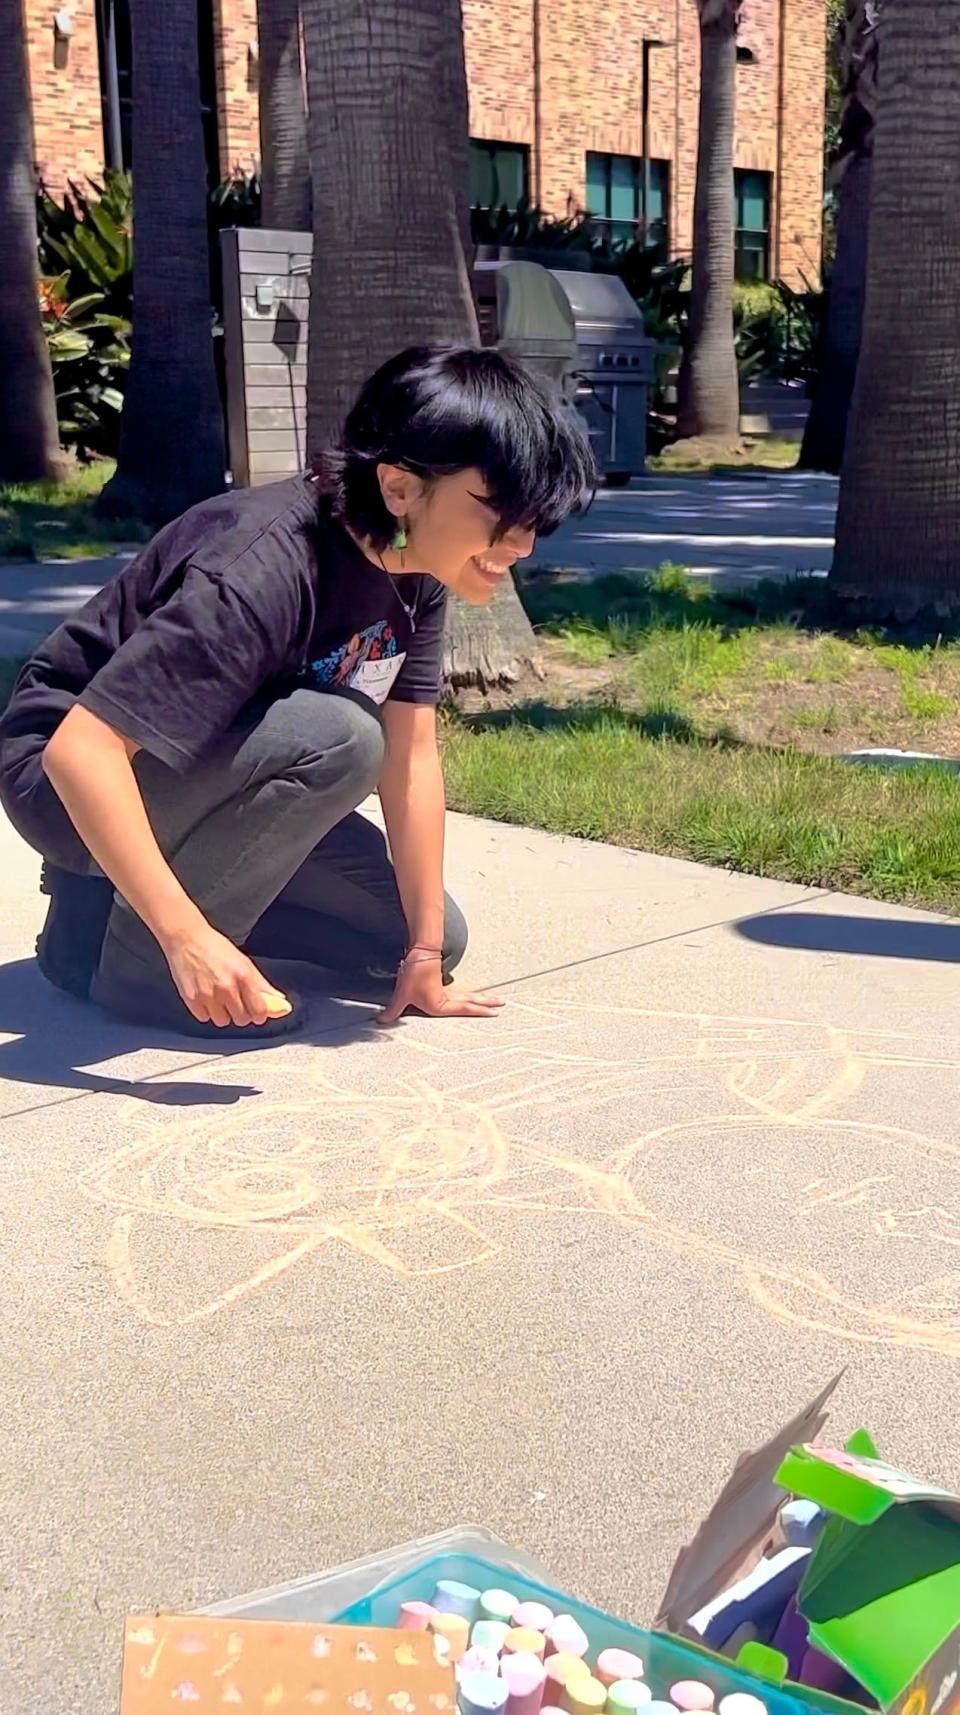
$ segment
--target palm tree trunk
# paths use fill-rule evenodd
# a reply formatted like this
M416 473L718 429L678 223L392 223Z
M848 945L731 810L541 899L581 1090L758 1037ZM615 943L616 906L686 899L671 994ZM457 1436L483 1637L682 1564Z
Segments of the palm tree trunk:
M132 126L134 243L133 318L131 361L121 423L117 474L102 496L105 510L161 522L224 487L225 469L223 421L214 364L208 246L206 172L201 115L196 0L131 0L133 105Z
M338 435L346 412L363 380L386 359L409 345L445 341L477 343L478 329L470 281L468 110L460 0L303 0L314 236L309 329L307 441L311 457ZM447 640L447 671L457 684L508 685L539 664L533 632L512 585L489 608L468 610L455 603Z
M904 619L925 613L945 615L960 608L960 224L956 211L960 180L960 39L951 10L934 0L889 1L884 10L883 67L876 132L863 336L845 449L832 580L837 592L876 614Z
M799 459L800 468L838 473L841 467L849 412L860 349L866 279L868 230L878 66L878 23L882 0L847 0L842 47L844 103L833 173L837 186L837 250L829 285L827 321L817 380Z
M268 229L310 231L311 219L311 200L304 77L301 49L299 0L258 0L258 32L260 56L259 103L262 197L261 224Z
M739 9L738 0L700 0L701 76L697 170L694 209L694 244L689 328L679 381L678 429L680 436L736 443L739 439L739 387L733 325L734 247L734 139L736 84L736 37Z
M21 0L0 0L0 39L4 44L0 59L0 480L30 480L56 477L63 469L50 358L39 310L34 158L25 28Z

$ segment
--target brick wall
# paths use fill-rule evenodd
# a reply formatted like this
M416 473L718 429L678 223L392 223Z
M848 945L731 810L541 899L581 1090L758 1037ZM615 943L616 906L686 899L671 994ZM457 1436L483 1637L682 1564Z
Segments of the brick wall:
M53 21L57 6L49 0L25 0L24 12L34 121L35 157L40 173L51 191L63 192L68 178L101 174L104 163L104 144L94 0L74 0L66 7L76 28L68 43L55 43Z
M679 255L691 249L699 87L699 32L696 0L538 0L482 0L463 0L472 135L495 141L525 143L531 147L533 192L556 214L585 199L585 157L588 150L640 156L642 42L646 38L664 43L650 54L650 155L671 163L671 245ZM740 42L754 54L753 64L738 64L736 164L771 173L775 186L772 243L773 270L791 282L815 275L819 255L826 0L744 0ZM55 69L50 0L25 0L39 163L52 186L61 189L67 173L99 172L104 161L93 0L70 0L77 28L64 70ZM257 99L250 75L249 46L257 37L256 0L209 0L215 8L222 171L250 165L258 155ZM535 96L535 68L539 46L539 137Z

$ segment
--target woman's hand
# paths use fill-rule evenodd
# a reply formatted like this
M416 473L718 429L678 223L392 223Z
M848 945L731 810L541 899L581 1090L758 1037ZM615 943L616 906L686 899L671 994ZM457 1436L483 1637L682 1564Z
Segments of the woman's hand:
M215 1026L265 1024L267 1020L286 1016L293 1010L290 1002L227 937L204 922L170 938L164 950L175 984L188 1010L199 1022L212 1022Z
M392 1000L379 1016L379 1022L385 1025L398 1021L408 1009L413 1008L428 1017L475 1018L495 1016L504 1006L504 1001L498 997L484 993L473 993L456 985L444 987L441 958L420 954L414 949L400 967Z

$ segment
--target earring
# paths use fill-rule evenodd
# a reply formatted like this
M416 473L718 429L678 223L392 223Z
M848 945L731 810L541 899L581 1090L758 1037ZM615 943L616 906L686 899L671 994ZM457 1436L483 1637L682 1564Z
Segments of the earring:
M408 544L408 537L404 522L399 522L391 546L394 552L399 553L402 567L405 560L405 554Z

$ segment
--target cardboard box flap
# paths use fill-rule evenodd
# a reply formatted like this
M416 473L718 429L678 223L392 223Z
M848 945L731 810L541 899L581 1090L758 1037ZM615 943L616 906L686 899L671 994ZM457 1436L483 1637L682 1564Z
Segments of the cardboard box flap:
M817 1436L827 1419L825 1408L843 1375L841 1371L812 1403L759 1449L741 1456L715 1504L689 1544L678 1554L654 1624L678 1635L690 1636L689 1619L715 1597L751 1569L775 1533L778 1510L785 1497L775 1478L790 1448L800 1441L809 1441Z

